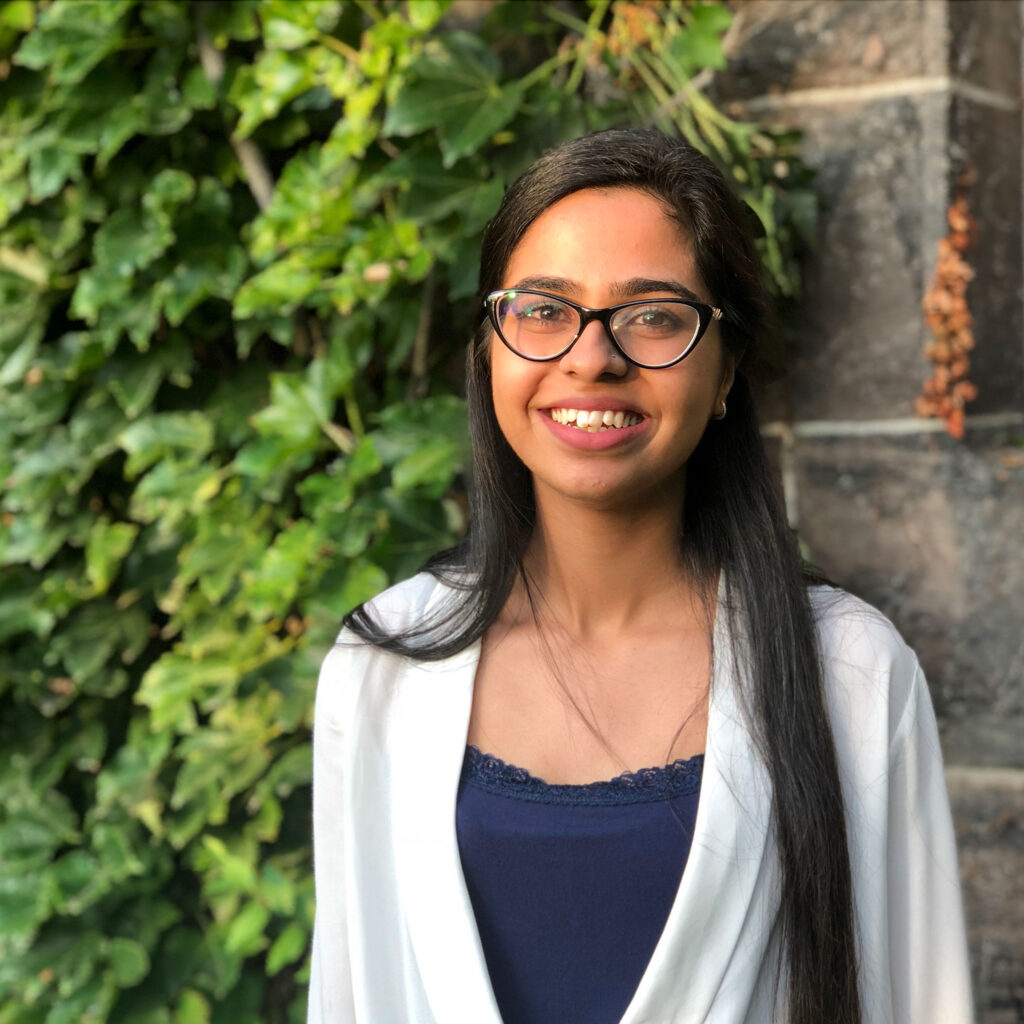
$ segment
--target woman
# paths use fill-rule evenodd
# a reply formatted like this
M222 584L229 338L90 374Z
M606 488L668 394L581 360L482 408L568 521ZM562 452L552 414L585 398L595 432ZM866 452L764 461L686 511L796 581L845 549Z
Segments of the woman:
M691 148L651 130L614 130L570 142L541 158L511 187L485 236L480 281L485 310L469 356L469 407L474 456L473 522L466 543L351 615L320 676L315 726L314 817L317 905L309 1020L366 1024L551 1024L963 1022L970 1018L970 997L952 832L932 709L915 657L878 612L805 576L770 479L745 378L765 320L765 304L744 211L710 163Z

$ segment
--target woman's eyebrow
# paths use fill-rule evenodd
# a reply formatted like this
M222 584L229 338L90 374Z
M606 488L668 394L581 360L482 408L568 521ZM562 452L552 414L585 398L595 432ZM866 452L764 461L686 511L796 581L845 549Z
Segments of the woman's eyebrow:
M520 280L513 287L518 290L534 290L559 293L571 296L579 294L582 290L582 286L578 283L565 278L545 276L531 276Z
M611 284L610 289L613 296L622 301L626 301L637 296L658 292L669 292L691 301L705 302L686 285L674 280L651 279L639 277ZM543 276L531 276L522 279L515 284L516 289L545 291L570 296L578 296L583 290L582 285L575 281L559 277Z
M634 296L646 294L653 292L671 292L682 298L697 302L704 302L701 298L689 288L679 281L641 278L633 278L624 282L613 284L611 288L613 294L625 301Z

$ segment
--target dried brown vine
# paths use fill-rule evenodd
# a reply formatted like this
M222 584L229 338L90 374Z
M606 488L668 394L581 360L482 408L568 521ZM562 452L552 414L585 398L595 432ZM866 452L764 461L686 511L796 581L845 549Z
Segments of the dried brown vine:
M931 286L922 301L925 322L934 336L923 352L933 364L932 374L924 383L915 405L917 416L943 419L950 435L959 439L964 435L965 405L977 397L977 388L968 378L970 367L970 353L974 346L972 318L967 301L967 290L974 273L964 255L975 242L976 223L969 210L966 192L973 180L973 172L967 171L957 180L957 195L947 213L949 232L938 244L938 260Z

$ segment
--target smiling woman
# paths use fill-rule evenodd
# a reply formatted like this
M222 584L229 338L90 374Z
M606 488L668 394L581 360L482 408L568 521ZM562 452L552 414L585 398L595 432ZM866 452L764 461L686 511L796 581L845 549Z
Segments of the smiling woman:
M537 508L575 487L574 497L593 506L634 508L666 500L676 506L665 511L675 521L680 520L684 467L716 409L720 409L732 384L735 361L724 349L710 315L705 291L687 238L662 201L636 188L606 188L576 191L552 205L532 222L516 247L502 277L507 289L489 307L503 345L491 345L492 400L500 430L532 475ZM541 518L562 517L570 511L558 505L541 510ZM536 281L543 281L552 296L522 292ZM559 298L586 303L591 309L583 314ZM614 428L615 414L622 412L622 427ZM593 309L615 303L606 312Z
M469 403L474 456L472 526L464 544L351 615L320 676L315 725L314 810L317 908L309 1019L316 1024L641 1024L654 1021L717 1024L883 1024L969 1021L970 999L953 840L932 709L917 661L882 615L803 570L766 463L746 380L768 317L745 213L711 164L690 147L649 130L616 130L576 140L542 157L508 192L485 237L480 278L481 322L469 352Z

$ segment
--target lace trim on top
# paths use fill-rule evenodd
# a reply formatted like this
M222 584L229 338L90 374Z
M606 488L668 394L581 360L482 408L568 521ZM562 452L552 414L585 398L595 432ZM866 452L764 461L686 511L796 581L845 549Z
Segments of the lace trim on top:
M539 803L584 806L617 805L664 801L699 792L704 758L702 753L688 759L679 759L668 765L624 773L610 780L581 784L549 784L522 768L511 765L492 755L481 752L476 746L468 745L462 771L462 781L495 795Z

